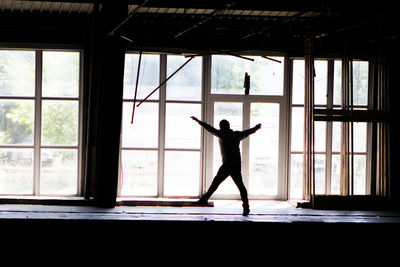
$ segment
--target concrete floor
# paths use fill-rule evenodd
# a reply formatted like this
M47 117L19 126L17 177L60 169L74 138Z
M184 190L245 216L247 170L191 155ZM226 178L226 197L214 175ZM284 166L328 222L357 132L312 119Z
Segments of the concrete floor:
M0 220L15 219L13 220L24 219L69 220L108 220L145 221L195 221L204 222L209 221L232 222L259 222L282 223L310 222L329 223L391 223L400 224L400 212L396 211L374 211L320 210L300 208L296 208L290 203L286 201L250 201L251 212L249 216L245 217L241 215L242 209L240 201L232 200L214 200L214 207L189 207L138 206L134 207L128 206L118 206L111 209L88 206L63 206L49 205L45 206L37 205L0 205Z

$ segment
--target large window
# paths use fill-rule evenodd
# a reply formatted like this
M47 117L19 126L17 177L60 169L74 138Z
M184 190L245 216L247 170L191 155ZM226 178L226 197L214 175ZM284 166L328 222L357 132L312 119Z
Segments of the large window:
M282 199L303 197L304 117L304 59L252 56L254 62L234 56L220 55L197 57L193 59L164 84L163 82L190 58L182 56L161 54L142 54L136 103L141 101L162 83L160 88L136 109L132 125L131 120L134 101L139 54L127 53L125 63L124 92L121 148L120 197L197 197L206 191L221 164L219 146L217 138L205 132L189 118L195 116L218 128L220 119L228 119L233 130L247 129L262 122L262 128L241 143L243 180L248 190L250 199ZM315 126L315 188L317 194L340 194L343 187L341 179L343 173L342 160L342 122L316 121ZM334 59L316 59L315 64L315 109L340 109L342 104L342 61ZM354 123L354 173L354 194L366 194L368 186L367 157L367 123ZM367 109L368 91L368 62L352 61L354 109ZM231 179L227 179L214 194L214 198L239 198L239 192ZM246 71L250 78L250 93L245 95L244 80ZM290 117L290 123L285 122Z
M341 179L343 168L341 155L342 141L342 122L329 122L316 121L314 125L315 177L315 194L341 194ZM290 178L290 198L303 198L303 162L304 138L304 60L293 60L291 119ZM316 109L340 109L342 101L342 60L315 60L314 64L315 72L314 103ZM368 153L367 144L367 123L353 123L354 143L354 194L367 194L367 157ZM368 109L368 62L362 61L352 61L353 109L364 110Z
M145 102L136 108L133 123L131 123L131 119L134 101L139 54L127 53L125 59L124 91L121 154L120 197L137 196L196 196L200 195L201 167L201 128L190 119L191 115L202 119L202 58L195 58L173 76ZM183 56L179 56L151 54L142 55L136 103L142 100L161 83L178 69L188 59Z
M71 51L17 50L0 50L0 195L46 195L71 196L80 194L80 116L81 112L80 73L80 52Z

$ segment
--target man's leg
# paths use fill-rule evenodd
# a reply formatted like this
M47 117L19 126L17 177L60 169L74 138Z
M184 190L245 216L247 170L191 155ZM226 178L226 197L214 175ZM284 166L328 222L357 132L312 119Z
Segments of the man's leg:
M243 215L246 216L250 213L249 204L247 190L243 182L243 181L240 168L236 168L232 170L231 175L232 178L238 188L240 192L241 197L243 204Z
M228 170L225 165L222 165L219 169L215 177L214 177L213 181L208 190L200 199L198 202L198 204L202 205L207 203L208 200L211 196L217 189L220 184L229 176L229 174Z

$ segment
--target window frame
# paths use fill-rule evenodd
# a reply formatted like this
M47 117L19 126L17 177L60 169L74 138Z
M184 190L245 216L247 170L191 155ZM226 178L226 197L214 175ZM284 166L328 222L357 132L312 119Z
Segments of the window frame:
M149 103L157 103L159 108L158 109L158 146L151 148L125 147L122 144L122 137L120 144L120 154L118 178L118 184L117 197L121 199L153 197L157 198L164 197L178 197L197 198L202 192L201 188L203 173L203 131L200 131L200 144L198 148L182 148L166 147L166 116L167 104L193 104L200 105L201 111L200 109L201 118L198 119L203 119L204 105L204 60L201 56L201 86L200 84L201 95L200 100L168 100L166 95L167 83L162 84L158 90L159 94L159 98L145 100ZM153 195L122 195L122 181L121 176L122 166L121 155L123 150L127 150L136 151L140 150L145 151L157 151L158 154L157 159L157 193ZM166 195L164 191L165 175L165 154L170 151L177 152L196 152L200 153L199 180L198 190L199 194L194 196L182 196ZM143 53L143 55L148 54L154 54L159 56L159 85L167 79L167 64L168 56L174 56L174 54L158 53L150 53ZM123 103L129 103L133 104L134 99L127 99L123 98ZM139 54L139 51L131 51L126 51L125 55L132 54ZM137 103L138 103L144 99L136 99ZM189 116L187 120L191 120Z
M32 174L33 184L32 193L26 194L17 194L13 193L7 194L1 194L2 197L13 197L17 196L32 197L78 197L83 195L83 161L83 149L82 145L83 139L83 101L83 57L83 50L78 48L44 48L30 47L26 48L12 47L0 47L0 50L11 51L32 51L35 53L34 68L34 96L0 96L0 100L28 100L33 101L34 105L33 124L33 137L32 144L27 145L9 144L1 144L0 149L32 149L33 158L32 159ZM44 194L40 193L41 165L41 153L42 149L72 149L77 150L77 185L76 194ZM78 88L78 95L74 97L42 96L43 74L43 52L74 52L79 53ZM78 106L77 129L77 141L75 145L42 145L42 103L49 100L52 101L77 101Z
M332 161L333 155L340 156L342 152L333 150L333 122L327 120L325 130L325 151L318 151L312 152L316 155L325 155L325 168L324 193L321 195L332 195ZM343 62L341 58L315 58L314 60L327 60L327 103L323 105L315 105L315 108L333 109L337 108L341 108L341 104L334 104L334 79L335 61ZM292 136L292 111L294 107L305 108L304 102L301 104L293 104L292 94L293 96L293 86L291 86L290 92L290 99L288 107L290 110L290 124L289 134L290 136L289 145L288 184L289 182L288 191L289 189L288 199L297 199L297 197L292 197L291 192L291 161L292 155L303 155L304 149L300 151L294 151L291 146ZM370 174L371 142L371 123L367 123L366 132L366 152L353 152L353 156L365 156L366 160L365 187L365 195L370 194L370 185L371 181ZM352 105L357 109L362 109L369 110L371 105L372 85L372 71L371 62L367 61L369 65L368 72L367 105ZM304 60L304 58L291 58L292 66L294 60ZM362 60L353 59L351 63ZM293 83L293 76L291 80ZM342 89L341 94L344 93Z

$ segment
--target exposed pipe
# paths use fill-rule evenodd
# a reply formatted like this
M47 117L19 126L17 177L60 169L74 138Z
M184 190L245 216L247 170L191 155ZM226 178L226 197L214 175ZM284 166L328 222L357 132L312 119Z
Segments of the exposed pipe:
M157 87L147 96L140 102L138 103L137 107L138 107L145 101L155 92L171 78L180 70L195 57L193 56L192 56L182 65L173 73L167 78Z
M133 123L134 115L135 111L137 96L138 84L140 71L142 55L142 51L141 49L139 56L138 66L137 70L136 81L134 97L132 113L131 122L132 125Z

